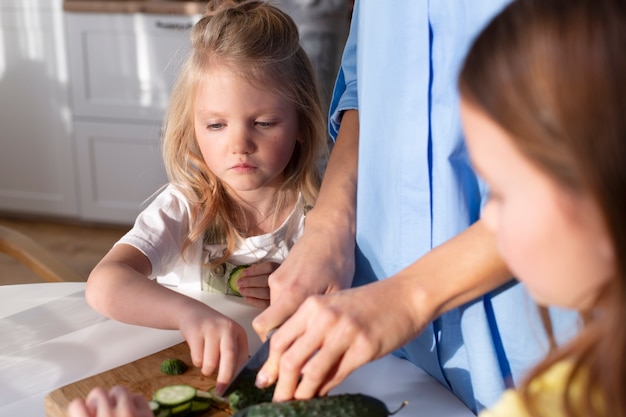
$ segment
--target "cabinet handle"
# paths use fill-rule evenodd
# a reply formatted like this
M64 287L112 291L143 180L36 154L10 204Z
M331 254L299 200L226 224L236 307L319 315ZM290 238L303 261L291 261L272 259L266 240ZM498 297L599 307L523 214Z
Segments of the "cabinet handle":
M190 23L172 23L157 21L156 24L157 27L162 29L175 30L187 30L192 28L194 24Z

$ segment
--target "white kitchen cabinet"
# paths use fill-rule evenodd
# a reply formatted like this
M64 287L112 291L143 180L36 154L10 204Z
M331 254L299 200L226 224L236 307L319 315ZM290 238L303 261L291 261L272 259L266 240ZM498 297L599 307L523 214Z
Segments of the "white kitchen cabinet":
M167 181L160 154L160 131L172 85L189 48L189 35L192 24L200 17L182 15L170 16L135 13L86 13L68 12L66 15L73 110L81 215L82 219L120 223L131 223L142 208L142 203Z
M78 213L72 141L64 28L62 9L62 0L1 0L0 5L0 211L31 214L48 214L66 217L76 217Z
M189 50L189 37L191 26L196 19L192 16L171 16L136 13L122 13L116 14L67 12L67 19L69 59L72 77L72 97L75 117L113 118L134 121L161 121L166 108L171 87L178 71Z
M140 209L153 192L165 183L166 179L160 149L160 128L155 125L113 123L109 122L84 122L76 121L74 126L78 167L80 173L79 190L82 218L86 220L125 223L132 222Z

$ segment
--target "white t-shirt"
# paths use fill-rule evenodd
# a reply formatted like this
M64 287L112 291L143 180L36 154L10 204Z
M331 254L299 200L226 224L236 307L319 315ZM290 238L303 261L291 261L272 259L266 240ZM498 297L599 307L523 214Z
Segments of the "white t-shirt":
M222 253L225 244L208 244L200 240L188 247L183 257L180 251L188 233L190 212L188 202L176 186L170 184L160 193L148 207L139 214L132 229L115 244L123 243L131 245L146 255L152 266L152 278L156 278L159 283L175 286L196 286L208 291L228 292L222 284L214 282L210 285L202 285L203 279L209 272L202 264ZM301 196L295 207L284 223L271 233L247 238L237 245L225 268L227 273L234 265L251 264L261 262L271 262L282 263L294 243L302 234L306 210Z

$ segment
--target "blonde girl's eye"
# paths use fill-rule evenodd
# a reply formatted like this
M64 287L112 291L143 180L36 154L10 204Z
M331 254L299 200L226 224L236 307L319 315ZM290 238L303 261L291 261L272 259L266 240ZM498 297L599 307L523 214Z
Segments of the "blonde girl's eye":
M221 123L210 123L212 124L208 124L207 127L208 130L219 130L225 126Z

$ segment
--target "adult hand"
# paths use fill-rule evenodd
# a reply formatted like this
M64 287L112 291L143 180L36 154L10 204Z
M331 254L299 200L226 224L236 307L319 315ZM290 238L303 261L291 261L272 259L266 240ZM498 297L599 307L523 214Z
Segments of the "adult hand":
M146 399L141 394L132 394L125 388L121 386L115 386L108 392L100 387L92 389L85 400L81 399L76 399L71 402L68 407L68 417L154 417Z
M237 283L239 291L245 300L250 304L256 307L265 308L270 305L270 289L268 283L269 275L281 265L274 262L264 262L262 263L254 264L244 269Z
M205 305L192 300L189 307L179 312L179 328L183 336L189 345L191 358L194 366L199 367L204 375L211 375L217 368L218 372L216 383L217 391L223 389L231 380L239 368L244 364L248 357L248 344L246 332L239 324Z
M269 283L272 301L269 307L253 320L253 327L262 339L266 338L269 331L280 326L287 318L293 314L296 310L309 295L332 293L350 286L354 272L354 242L350 236L347 244L342 245L335 231L325 225L318 225L313 223L313 213L315 209L310 212L304 234L296 243L283 263L276 271L269 276Z
M280 326L288 317L292 315L308 295L332 293L351 285L355 267L356 199L358 156L358 111L349 109L343 116L340 131L333 149L324 175L324 179L314 208L307 213L304 232L295 244L284 262L269 278L271 305L253 321L253 327L263 340L269 331Z
M468 229L428 253L395 275L381 281L329 295L311 297L272 335L269 358L259 372L257 380L259 386L267 386L277 381L274 400L284 400L295 398L303 399L326 394L359 366L383 356L402 346L420 333L428 323L444 312L461 305L510 280L512 276L498 254L494 237L480 220Z
M417 322L414 317L420 317L416 311L410 288L411 280L390 279L324 296L310 296L293 316L272 335L269 358L257 376L257 385L268 386L277 381L274 400L281 401L293 398L304 399L326 394L359 366L381 357L406 343L421 331L426 322Z

